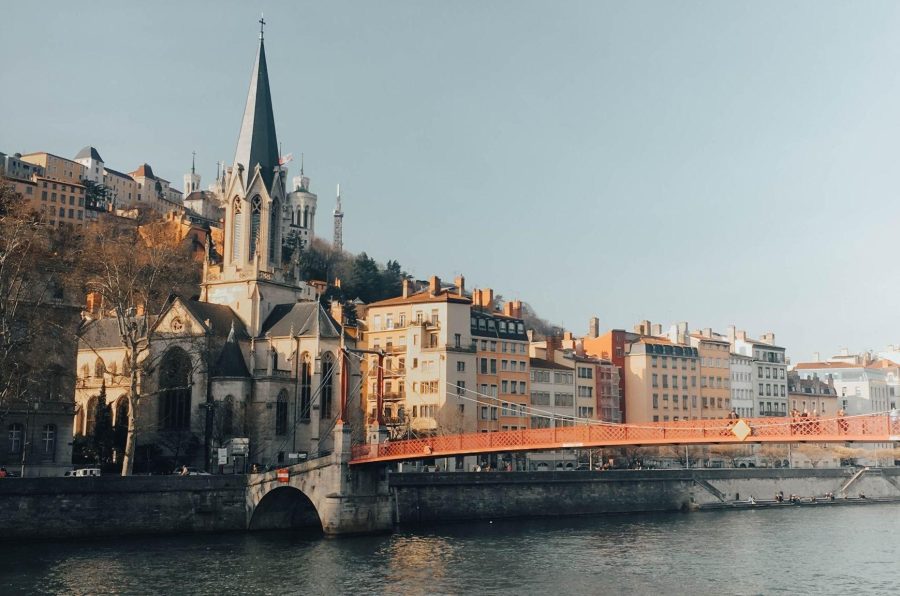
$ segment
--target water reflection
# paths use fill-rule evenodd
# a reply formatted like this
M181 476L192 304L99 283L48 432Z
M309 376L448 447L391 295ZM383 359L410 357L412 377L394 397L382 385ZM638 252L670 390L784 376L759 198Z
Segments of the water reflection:
M856 593L895 594L894 568L900 554L900 521L895 504L854 507L806 508L693 514L645 515L470 523L401 530L396 534L345 539L311 538L289 533L268 533L119 539L90 542L17 545L3 545L0 560L0 594L38 593L65 594L123 593L128 594L452 594L476 592L480 594L683 594Z

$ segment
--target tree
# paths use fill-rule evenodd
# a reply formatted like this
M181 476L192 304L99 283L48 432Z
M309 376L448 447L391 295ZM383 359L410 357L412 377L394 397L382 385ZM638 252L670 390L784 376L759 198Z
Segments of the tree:
M112 463L112 455L115 444L115 437L112 422L112 413L110 405L107 402L105 379L101 385L100 391L97 396L96 409L94 417L95 421L93 434L91 438L93 450L96 454L97 458L97 463L102 466Z
M67 374L74 380L64 356L74 357L74 350L69 355L67 349L74 346L74 333L78 324L78 311L65 305L66 291L75 277L71 273L73 260L79 253L79 235L56 230L47 224L39 214L29 212L21 198L10 185L0 180L0 421L12 410L30 409L40 400L57 400L68 394L62 382Z
M122 475L130 475L133 469L140 404L147 391L141 382L142 376L152 371L155 365L151 357L151 347L158 338L156 327L173 293L194 294L199 277L199 268L179 237L162 223L145 225L138 228L119 225L109 221L97 223L86 240L81 267L85 276L84 289L99 296L104 306L117 321L118 335L128 363L129 388L126 395L128 402L128 425L122 463Z

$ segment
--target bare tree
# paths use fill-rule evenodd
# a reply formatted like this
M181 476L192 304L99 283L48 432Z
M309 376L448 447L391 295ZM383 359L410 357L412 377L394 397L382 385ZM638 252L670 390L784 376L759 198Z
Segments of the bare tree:
M84 289L98 297L102 309L116 318L118 335L125 352L129 378L128 399L128 424L122 470L122 475L130 475L133 469L140 401L144 396L141 378L153 369L154 363L150 361L151 347L158 336L156 329L169 298L175 293L194 294L200 270L192 259L179 234L163 222L136 227L119 225L113 222L101 222L92 229L85 243L84 258L81 263L85 276Z

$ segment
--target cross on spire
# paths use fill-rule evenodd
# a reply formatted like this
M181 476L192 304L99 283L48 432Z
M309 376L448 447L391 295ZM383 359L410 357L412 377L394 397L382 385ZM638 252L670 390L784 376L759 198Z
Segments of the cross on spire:
M261 13L261 17L259 21L260 25L260 40L264 40L264 29L265 23L263 13Z

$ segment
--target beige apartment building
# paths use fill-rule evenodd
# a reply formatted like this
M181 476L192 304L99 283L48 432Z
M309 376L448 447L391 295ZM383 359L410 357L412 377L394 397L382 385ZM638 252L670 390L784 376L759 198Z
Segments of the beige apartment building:
M40 166L44 169L44 175L49 179L75 184L80 184L86 175L86 168L81 164L74 161L45 152L36 152L27 154L21 156L20 160Z
M730 368L731 353L729 340L715 338L710 329L704 329L701 333L690 334L690 343L698 352L700 367L699 390L700 395L699 406L699 418L704 419L727 418L731 411Z
M698 349L691 346L676 344L664 338L649 336L643 336L626 346L624 373L626 389L626 423L662 422L697 419L702 415L698 378L700 373Z
M411 433L452 434L476 431L476 352L471 331L471 300L456 288L442 288L439 277L432 277L426 290L414 292L410 282L404 282L402 296L360 306L358 315L363 330L360 344L369 350L384 351L384 417L392 437L401 437ZM364 401L369 423L375 422L378 360L373 354L365 359Z

